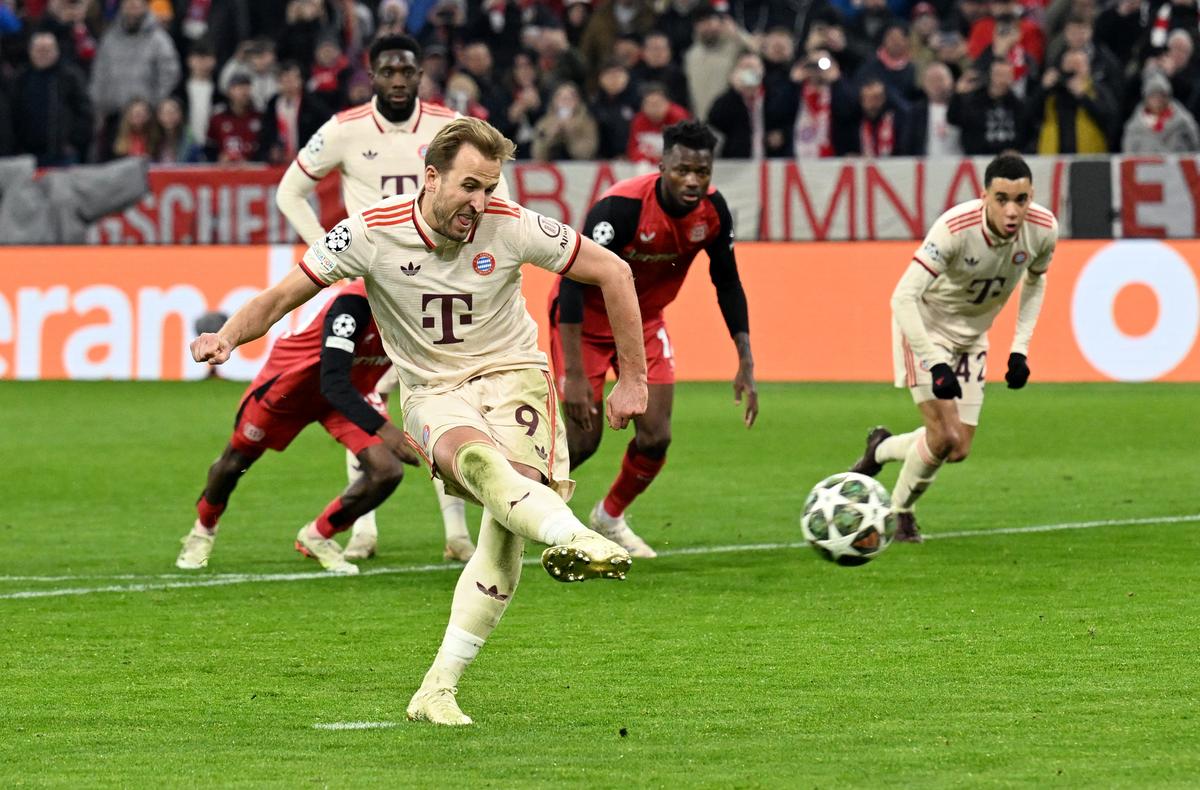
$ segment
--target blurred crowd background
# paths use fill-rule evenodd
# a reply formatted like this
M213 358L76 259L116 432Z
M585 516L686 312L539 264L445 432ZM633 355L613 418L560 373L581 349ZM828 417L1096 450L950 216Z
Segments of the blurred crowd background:
M1012 148L1039 154L1162 153L1200 151L1197 0L513 0L0 0L0 155L34 154L42 167L143 156L154 162L287 162L331 113L372 99L365 51L376 36L406 32L423 46L421 98L491 122L517 143L523 159L657 161L663 127L687 116L707 120L721 137L720 157L744 159L989 154Z

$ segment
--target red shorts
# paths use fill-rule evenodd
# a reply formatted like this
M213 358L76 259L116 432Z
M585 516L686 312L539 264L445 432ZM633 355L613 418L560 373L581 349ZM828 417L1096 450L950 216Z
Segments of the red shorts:
M301 403L289 404L287 409L278 409L278 396L269 389L264 393L251 391L246 394L239 409L230 443L237 452L252 458L260 457L267 449L283 451L307 425L319 422L331 436L355 455L369 447L383 442L378 436L369 434L331 407L319 396L300 399ZM386 401L380 395L373 393L364 397L382 415L387 416Z
M643 325L643 332L649 384L675 384L675 373L673 351L664 321L658 320ZM620 375L615 342L612 337L600 337L584 334L582 338L582 347L584 371L591 385L597 402L602 401L605 380L609 369ZM560 395L563 387L564 371L561 334L556 324L551 331L551 353Z

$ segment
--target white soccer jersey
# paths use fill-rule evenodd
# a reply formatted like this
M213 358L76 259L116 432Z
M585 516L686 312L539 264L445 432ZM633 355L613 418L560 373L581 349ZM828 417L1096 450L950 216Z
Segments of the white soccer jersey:
M407 391L442 392L485 373L526 368L549 370L546 355L537 348L537 324L527 312L521 290L521 262L528 262L555 273L564 274L574 262L581 243L579 235L570 227L509 202L492 197L466 242L453 242L432 230L421 215L416 194L390 198L341 222L306 253L300 266L317 285L325 286L347 277L364 277L372 309L385 346Z
M302 171L316 182L335 169L341 172L343 201L348 215L353 215L386 197L419 191L424 180L425 152L436 133L460 115L450 109L416 100L414 111L407 121L397 124L390 123L377 109L376 98L369 102L343 111L330 118L309 140L297 156L296 162ZM497 189L499 197L507 196L502 189Z
M959 204L943 214L932 226L913 259L936 277L918 301L918 308L926 328L963 348L971 347L987 331L1026 271L1042 274L1048 269L1058 237L1058 223L1052 213L1036 203L1031 204L1023 224L1011 239L999 239L987 228L983 200L976 199Z

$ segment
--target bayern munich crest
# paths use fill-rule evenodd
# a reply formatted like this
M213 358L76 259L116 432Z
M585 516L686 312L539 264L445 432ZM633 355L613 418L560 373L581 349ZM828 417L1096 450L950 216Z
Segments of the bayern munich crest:
M472 266L475 272L483 277L492 274L496 268L496 261L493 255L488 252L481 252L474 257L472 261Z
M331 252L338 254L348 249L351 244L352 237L349 228L343 225L338 225L329 231L324 240L325 247Z
M1023 264L1027 261L1028 257L1028 253L1024 251L1019 251L1014 254L1012 261L1013 265L1019 265Z

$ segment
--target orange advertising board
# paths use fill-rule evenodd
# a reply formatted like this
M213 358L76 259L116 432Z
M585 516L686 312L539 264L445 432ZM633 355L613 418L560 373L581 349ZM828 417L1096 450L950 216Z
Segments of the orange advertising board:
M5 248L0 270L0 379L175 379L204 377L208 370L190 362L186 347L195 318L210 309L231 312L291 268L303 249L286 245L226 247L133 247ZM1200 381L1200 241L1144 241L1061 241L1050 271L1047 295L1029 356L1036 381ZM891 380L890 293L914 250L914 242L850 242L842 243L743 243L737 249L739 267L748 298L757 377L761 380L884 381ZM698 260L667 320L681 380L719 380L733 377L736 355L721 318L705 261ZM547 297L554 276L526 266L526 299L545 336ZM231 378L250 379L261 363L268 344L262 340L241 350L220 373ZM999 318L991 338L997 360L1006 356L1016 313L1016 297ZM280 322L273 335L294 327L319 307L316 301Z

